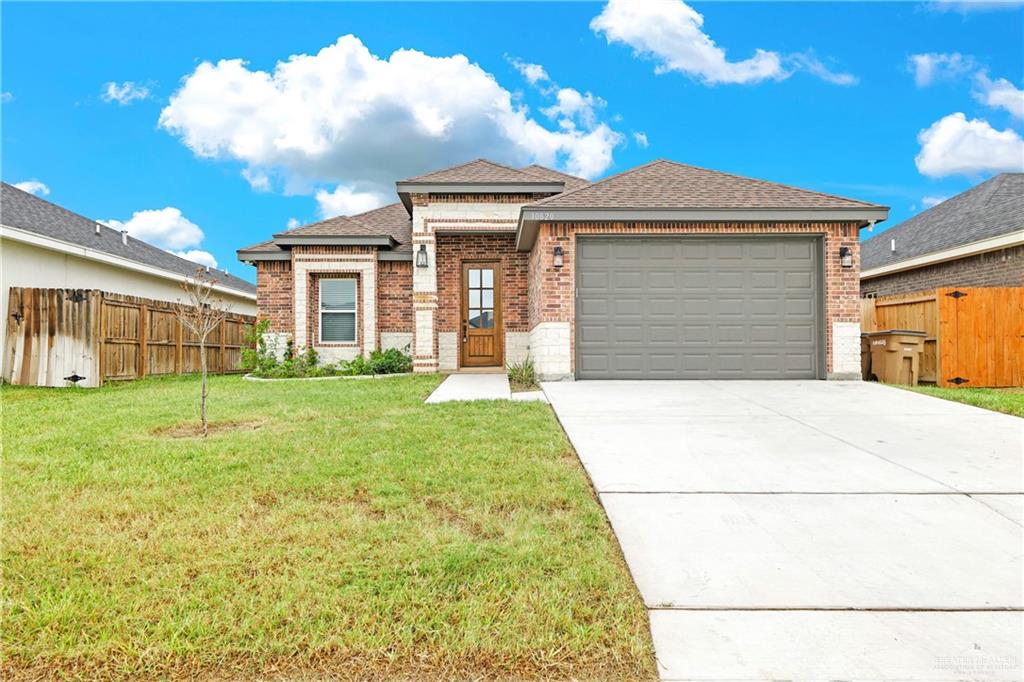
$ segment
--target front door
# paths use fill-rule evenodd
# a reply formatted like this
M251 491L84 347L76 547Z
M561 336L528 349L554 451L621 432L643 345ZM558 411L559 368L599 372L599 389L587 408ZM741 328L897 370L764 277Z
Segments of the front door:
M462 272L461 345L461 365L465 367L500 366L502 362L500 287L500 266L498 262L464 262Z

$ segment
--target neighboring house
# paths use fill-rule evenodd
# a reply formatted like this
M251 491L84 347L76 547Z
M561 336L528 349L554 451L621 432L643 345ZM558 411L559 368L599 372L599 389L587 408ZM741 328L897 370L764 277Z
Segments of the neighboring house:
M1005 173L996 176L903 222L862 243L861 294L879 296L914 292L944 287L963 287L1024 286L1024 173Z
M360 215L334 218L277 234L271 240L239 250L239 259L256 265L260 315L270 319L276 342L290 337L297 348L313 346L327 362L351 357L381 347L409 347L417 372L452 371L468 367L498 367L531 358L540 378L859 378L858 230L887 216L887 207L661 160L592 183L539 166L517 169L482 160L396 182L399 202Z
M3 321L8 321L9 288L14 287L93 289L166 301L188 300L181 287L201 266L11 186L4 182L0 191L0 275ZM250 283L221 271L211 271L210 277L217 280L216 290L235 314L256 314L255 287Z

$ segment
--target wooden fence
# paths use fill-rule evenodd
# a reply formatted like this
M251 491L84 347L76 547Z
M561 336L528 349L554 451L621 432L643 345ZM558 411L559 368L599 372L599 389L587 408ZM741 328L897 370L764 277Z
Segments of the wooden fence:
M111 380L129 380L150 375L180 374L199 371L199 340L176 319L172 303L94 290L51 289L11 287L4 350L4 379L13 384L61 387L75 383L79 386L94 387ZM254 316L229 314L228 318L207 338L207 370L218 373L240 372L244 326L255 322Z
M1024 288L943 288L911 294L861 299L862 330L866 332L888 329L905 329L925 332L926 338L920 373L920 381L933 382L942 387L960 386L971 387L1005 387L1024 386Z

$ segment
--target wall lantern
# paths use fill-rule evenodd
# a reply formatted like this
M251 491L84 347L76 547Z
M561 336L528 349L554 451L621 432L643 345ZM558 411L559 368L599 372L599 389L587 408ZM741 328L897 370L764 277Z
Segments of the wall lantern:
M841 266L844 268L851 268L853 265L853 253L851 248L843 246L839 250L839 255Z
M553 253L553 264L555 268L561 268L564 263L564 254L562 246L555 246Z
M420 244L419 249L416 254L416 266L420 268L428 267L428 256L426 246L425 244Z

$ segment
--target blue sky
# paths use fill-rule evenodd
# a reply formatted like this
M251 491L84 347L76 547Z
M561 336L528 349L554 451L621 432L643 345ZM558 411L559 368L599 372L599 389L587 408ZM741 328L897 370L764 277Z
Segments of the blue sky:
M607 3L309 4L42 4L4 3L2 21L2 176L9 183L39 182L31 188L48 199L89 217L124 223L133 234L252 279L253 271L235 260L234 250L294 225L391 201L395 179L480 156L515 164L538 161L599 178L660 157L891 205L890 227L937 199L958 193L1000 170L1023 170L1024 8L954 3L654 3ZM274 72L294 54L303 57Z

